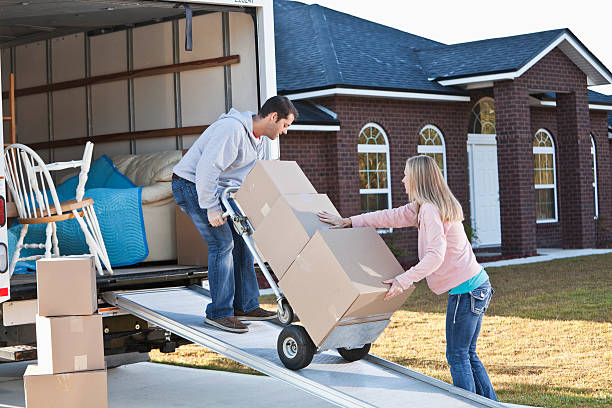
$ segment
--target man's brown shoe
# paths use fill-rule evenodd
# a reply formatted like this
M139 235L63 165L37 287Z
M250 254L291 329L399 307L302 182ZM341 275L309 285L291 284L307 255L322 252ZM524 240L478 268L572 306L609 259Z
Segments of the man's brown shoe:
M231 332L239 333L243 333L248 332L248 327L244 324L239 321L236 317L228 317L224 318L214 319L206 318L205 323L220 329Z
M276 318L277 314L276 312L271 312L261 308L259 307L247 313L234 308L234 314L237 319L241 321L253 321L272 320Z

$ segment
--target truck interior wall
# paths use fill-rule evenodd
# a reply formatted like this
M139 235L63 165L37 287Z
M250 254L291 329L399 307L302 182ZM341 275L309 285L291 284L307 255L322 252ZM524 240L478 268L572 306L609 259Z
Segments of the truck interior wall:
M232 13L229 18L230 32L230 54L235 54L240 55L241 60L240 64L231 65L232 91L232 103L235 108L241 111L247 110L255 113L258 109L257 77L256 54L255 41L250 41L254 36L254 24L252 18L246 14L236 13Z
M11 49L0 49L0 68L1 74L2 92L9 91L10 81L9 77L11 70ZM8 114L9 110L9 103L8 99L2 99L2 109L3 115ZM9 121L2 121L3 127L3 134L10 136Z
M51 96L40 94L17 97L17 141L24 144L82 137L94 135L211 124L226 108L226 96L224 67L216 67L178 73L180 88L178 106L175 96L174 73L134 79L131 104L128 80L90 85L89 105L86 88L82 87L53 92ZM87 77L86 62L89 57L89 75L94 76L128 71L131 61L133 70L224 56L222 13L217 12L193 17L193 52L184 51L185 19L178 20L178 38L174 38L172 21L136 27L132 29L88 36L81 33L28 44L2 50L2 89L8 90L8 73L15 67L16 89L48 84L49 79L54 83ZM257 111L257 77L254 21L249 14L229 12L229 55L238 54L241 62L230 66L232 106L240 110ZM199 135L184 136L103 143L97 142L93 156L141 153L188 148ZM78 159L82 154L82 146L55 148L52 157L47 148L38 152L45 161ZM8 101L3 99L3 111L7 113ZM174 46L178 47L178 62L174 58ZM130 109L133 109L133 123L130 127ZM178 121L176 111L182 112ZM89 55L85 50L89 41ZM91 115L88 123L88 107Z
M138 78L134 79L134 93L135 131L177 127L175 115L174 74L165 74L150 77ZM140 69L173 64L173 47L172 22L167 22L160 24L138 27L133 30L133 57L134 69ZM176 137L167 137L167 138L136 140L136 153L144 153L177 149Z

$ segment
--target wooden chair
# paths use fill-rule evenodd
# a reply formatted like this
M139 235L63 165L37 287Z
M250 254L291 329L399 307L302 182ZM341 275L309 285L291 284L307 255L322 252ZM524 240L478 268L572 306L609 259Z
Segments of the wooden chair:
M91 198L83 198L93 151L93 143L87 142L82 160L47 164L30 148L22 144L12 144L5 149L4 161L6 181L13 195L18 214L18 222L23 225L10 263L9 272L11 276L18 261L33 260L60 256L56 223L62 221L75 218L84 234L90 252L94 257L99 275L104 275L101 263L105 266L109 273L113 273L107 253ZM63 202L59 201L50 171L61 170L80 167L75 199ZM46 242L23 244L30 224L46 224ZM23 248L34 248L45 249L44 255L36 255L22 258L18 257Z

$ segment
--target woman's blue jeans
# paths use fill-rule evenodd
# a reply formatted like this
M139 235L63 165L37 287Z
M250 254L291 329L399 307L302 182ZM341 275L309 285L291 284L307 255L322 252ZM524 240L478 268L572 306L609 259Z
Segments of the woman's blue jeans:
M496 401L498 401L486 370L477 355L476 350L477 339L480 331L483 316L494 292L488 280L479 287L465 294L449 294L446 318L446 338L447 342L446 355L454 385Z
M176 203L193 221L196 227L208 245L208 279L210 287L211 300L206 309L206 316L211 319L218 319L233 316L235 308L247 313L259 307L258 300L259 290L254 269L253 257L243 239L236 233L230 220L218 227L210 226L207 215L207 210L199 207L195 184L183 179L172 179L172 189ZM233 201L229 200L234 208ZM182 231L177 231L178 235Z

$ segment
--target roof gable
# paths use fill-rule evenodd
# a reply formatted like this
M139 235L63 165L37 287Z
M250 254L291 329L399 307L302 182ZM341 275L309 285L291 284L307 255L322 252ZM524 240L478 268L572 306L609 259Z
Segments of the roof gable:
M503 79L512 79L521 75L551 51L557 47L576 65L587 75L588 85L600 85L612 83L612 73L567 29L553 30L507 37L490 39L445 46L438 46L418 51L420 61L429 74L431 79L448 86L455 85L463 85Z

